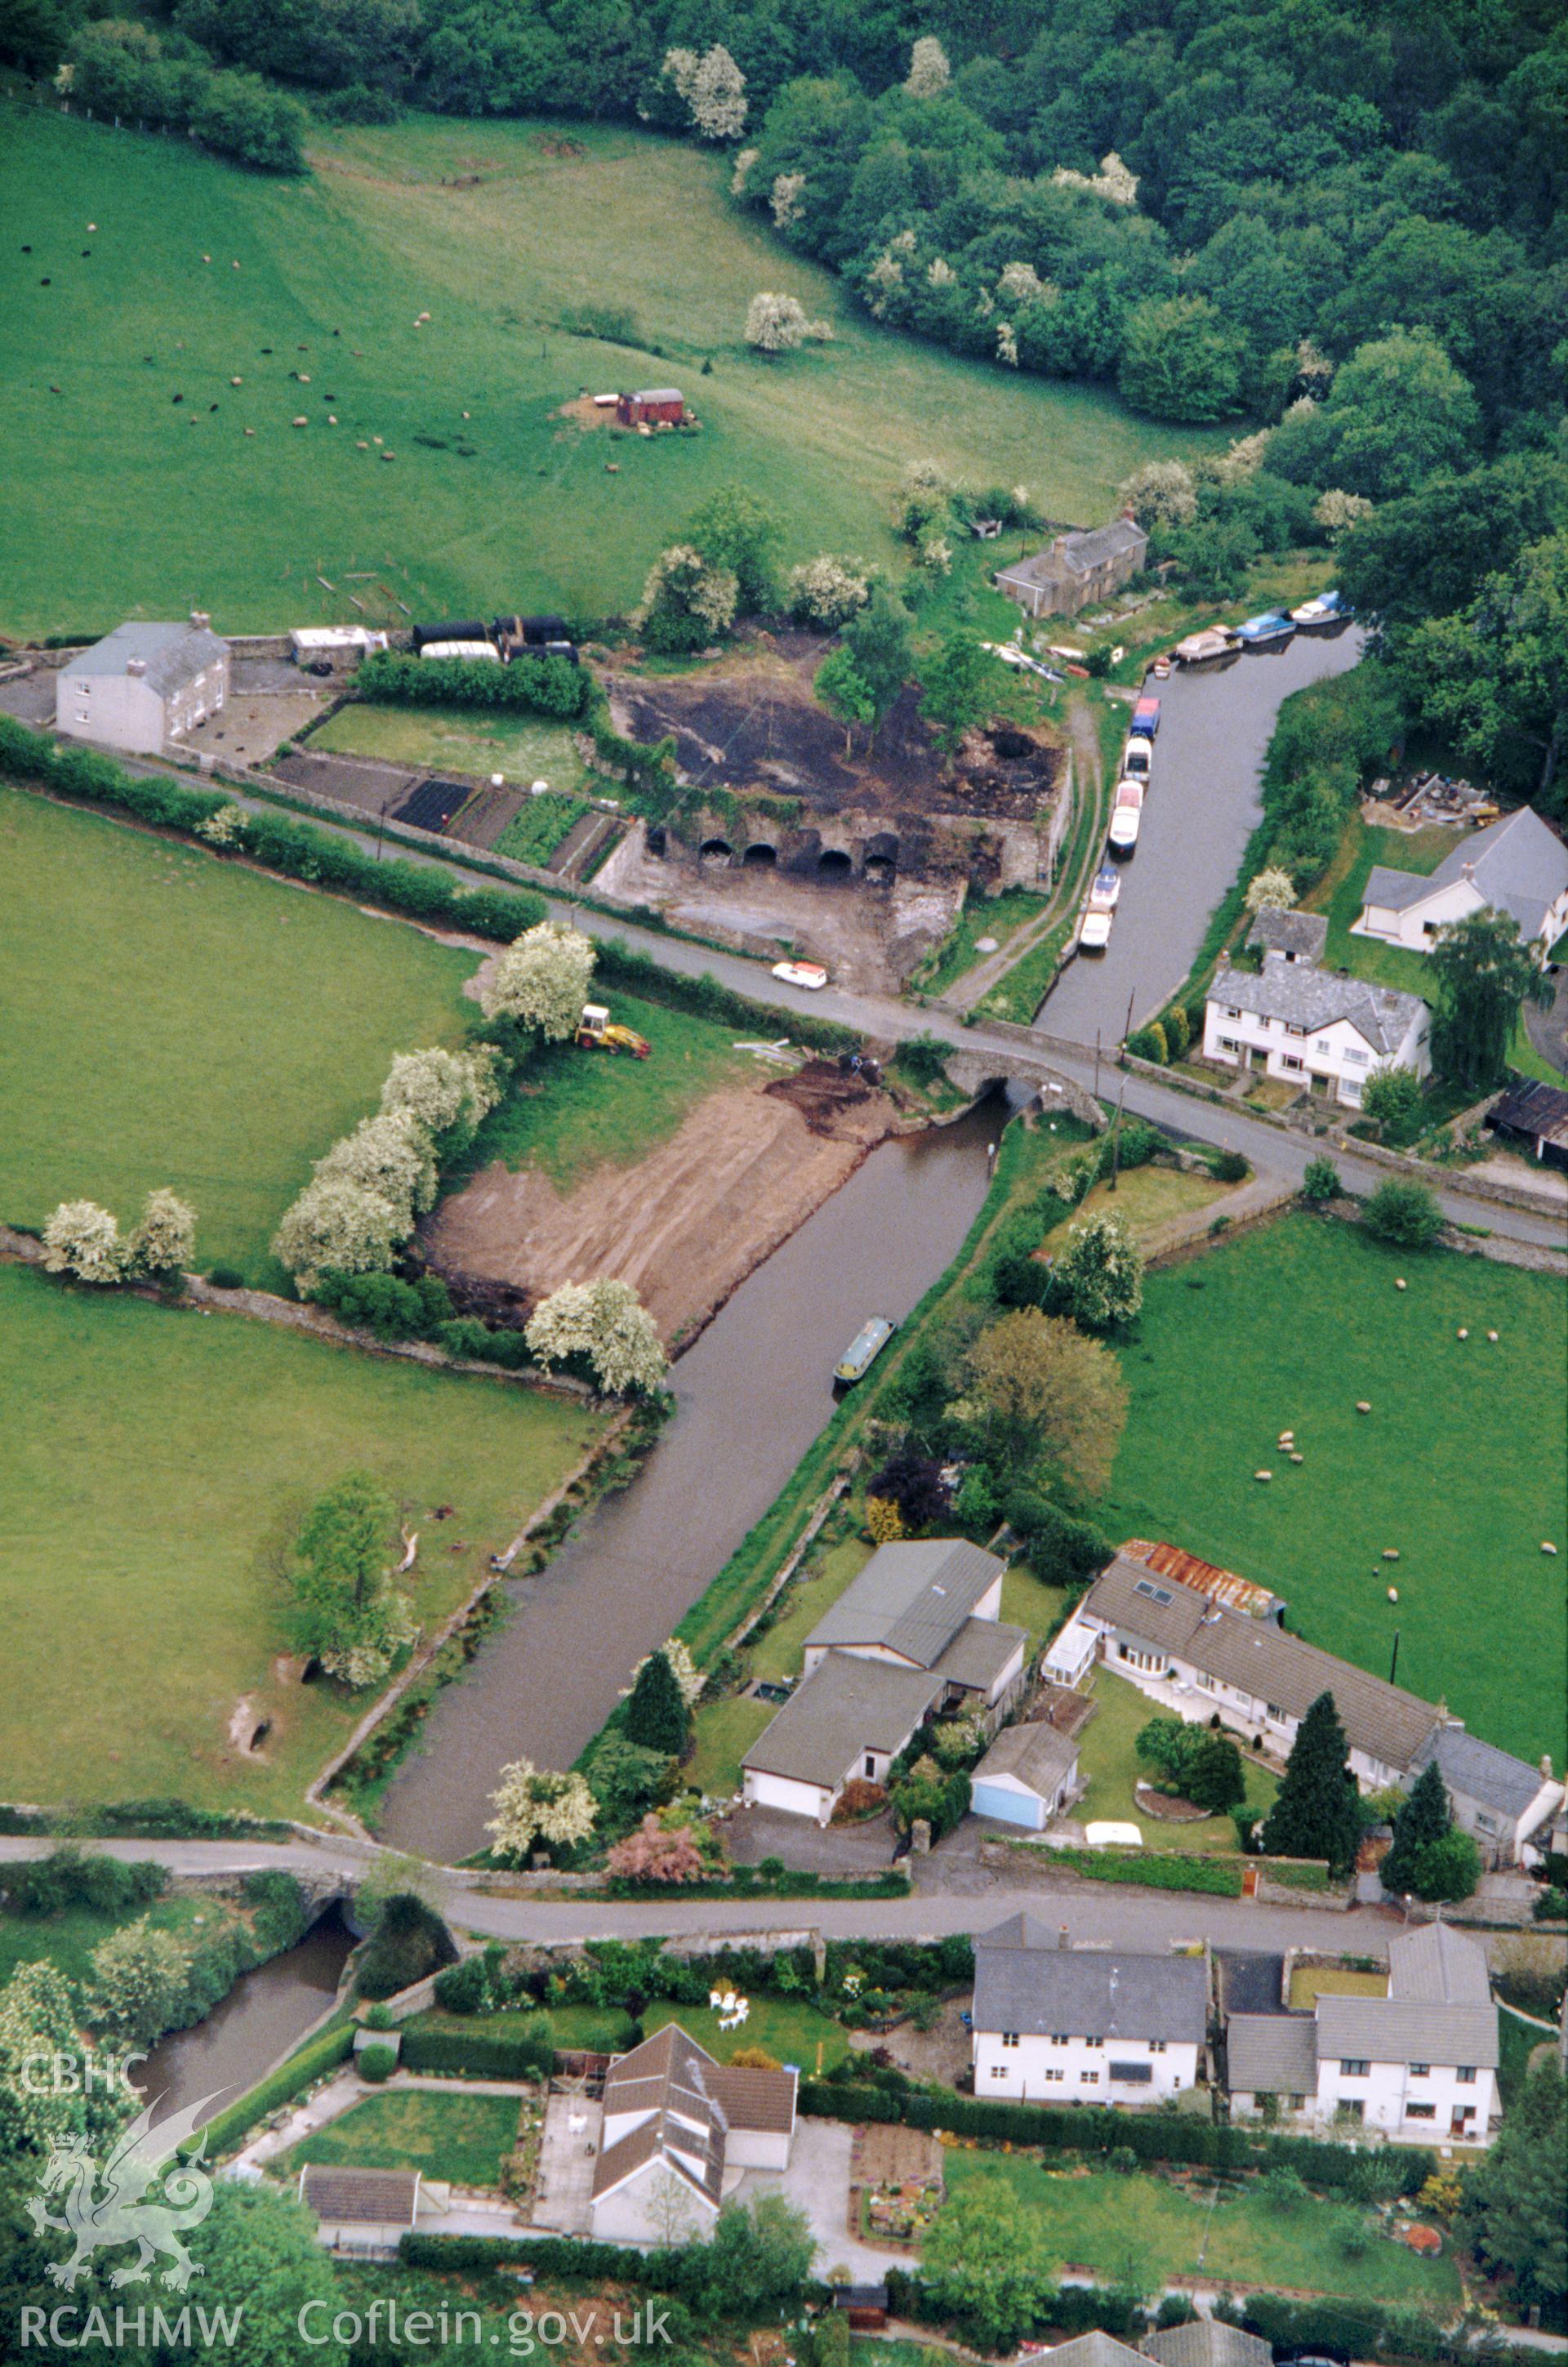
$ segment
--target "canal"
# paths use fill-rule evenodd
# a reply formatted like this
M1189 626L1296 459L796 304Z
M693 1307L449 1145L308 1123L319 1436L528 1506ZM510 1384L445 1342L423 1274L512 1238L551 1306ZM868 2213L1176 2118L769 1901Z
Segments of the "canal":
M873 1312L905 1317L955 1255L988 1189L989 1152L1009 1113L999 1093L949 1127L878 1146L844 1185L747 1279L672 1368L677 1411L631 1486L595 1507L539 1576L508 1584L513 1609L428 1715L419 1750L389 1787L378 1829L386 1841L451 1863L484 1846L489 1801L502 1764L522 1755L547 1768L568 1768L611 1712L637 1659L663 1642L776 1495L833 1410L831 1369L860 1324Z
M136 2084L149 2101L163 2097L160 2119L203 2098L211 2099L203 2122L233 2101L295 2045L332 2007L354 1938L335 1907L320 1920L298 1944L243 1976L202 2022L162 2039L136 2071Z
M1188 974L1214 909L1235 878L1248 839L1261 816L1260 786L1263 764L1281 699L1314 681L1349 669L1360 654L1361 634L1347 625L1327 633L1299 633L1278 649L1242 652L1214 670L1178 671L1163 683L1146 685L1162 700L1159 730L1135 853L1116 866L1122 884L1110 945L1103 956L1080 956L1066 967L1037 1014L1037 1023L1064 1037L1092 1046L1098 1032L1106 1047L1119 1043L1131 1016L1134 1027L1157 1013Z

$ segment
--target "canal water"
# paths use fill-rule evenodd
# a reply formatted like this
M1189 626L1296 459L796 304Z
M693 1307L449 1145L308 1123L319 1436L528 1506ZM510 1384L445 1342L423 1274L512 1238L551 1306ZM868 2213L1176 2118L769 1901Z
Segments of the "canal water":
M750 1276L672 1368L677 1411L631 1486L594 1508L540 1576L508 1585L513 1607L427 1716L420 1752L406 1762L388 1793L378 1831L389 1843L452 1863L484 1846L489 1801L502 1763L523 1755L544 1768L568 1768L613 1709L636 1661L664 1640L767 1508L833 1410L831 1369L867 1315L906 1316L954 1256L988 1189L988 1156L1009 1111L999 1093L949 1127L878 1146L843 1186Z
M1160 725L1135 852L1115 866L1122 882L1110 944L1103 956L1080 956L1068 965L1037 1014L1037 1023L1061 1036L1093 1046L1097 1031L1107 1047L1120 1042L1131 1010L1134 1027L1156 1013L1189 972L1212 913L1236 876L1247 844L1261 815L1260 774L1281 698L1313 682L1351 668L1360 653L1361 634L1346 625L1328 632L1299 633L1277 649L1242 652L1213 670L1177 671L1164 683L1146 685L1161 700Z
M163 2097L160 2118L206 2097L211 2100L203 2122L237 2099L299 2040L333 2003L344 1966L355 1942L338 1909L324 1915L297 1945L245 1975L203 2022L164 2038L135 2072L136 2084L149 2101Z

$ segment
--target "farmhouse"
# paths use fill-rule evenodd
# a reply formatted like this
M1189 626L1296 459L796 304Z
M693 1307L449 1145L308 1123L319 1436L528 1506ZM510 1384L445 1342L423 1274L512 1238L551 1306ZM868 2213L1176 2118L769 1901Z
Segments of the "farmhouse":
M1435 2135L1472 2145L1490 2142L1499 2049L1496 2009L1492 2000L1485 1954L1480 1943L1441 1922L1391 1939L1387 1991L1382 1997L1318 1994L1313 2015L1235 2013L1226 2021L1226 2068L1233 2116L1249 2117L1268 2110L1314 2122L1365 2124L1397 2141L1429 2142Z
M883 1546L806 1638L804 1680L743 1759L745 1800L827 1822L846 1784L853 1779L879 1783L929 1716L947 1710L977 1716L994 1731L1022 1688L1027 1633L998 1619L1004 1563L961 1539Z
M1287 946L1266 948L1260 974L1222 968L1207 992L1202 1050L1205 1060L1265 1071L1348 1106L1359 1106L1367 1077L1386 1066L1406 1066L1424 1077L1430 1070L1428 1007L1416 995L1320 970L1310 957Z
M1159 2103L1197 2085L1207 2028L1208 1973L1202 1958L1073 1949L1039 1919L1021 1912L975 1941L976 1976L972 2021L976 2096L1139 2106Z
M1428 877L1378 866L1369 873L1362 910L1351 931L1427 953L1440 929L1487 907L1517 921L1521 940L1544 952L1568 926L1568 848L1531 808L1523 808L1456 846Z
M681 2226L706 2235L725 2198L747 2168L783 2169L788 2165L795 2118L797 2072L721 2066L674 2022L611 2064L604 2082L602 2144L595 2160L591 2203L592 2233L597 2239L637 2243L678 2241Z
M1104 599L1143 569L1149 538L1132 517L1124 515L1100 528L1058 535L1047 549L995 573L996 588L1013 600L1032 618L1053 614L1074 614L1091 603Z
M624 427L644 425L680 425L685 416L682 391L671 387L616 394L615 402L616 423Z
M1077 1744L1048 1723L1035 1722L1007 1727L996 1738L971 1775L971 1806L973 1813L1033 1830L1043 1830L1054 1817L1063 1812L1079 1787Z
M1522 1082L1502 1095L1488 1111L1483 1126L1529 1152L1537 1161L1568 1169L1568 1091L1534 1082Z
M127 622L87 650L73 653L56 678L56 727L60 733L132 753L157 755L174 740L224 707L231 684L230 654L226 643L212 632L208 614L196 610L186 623Z

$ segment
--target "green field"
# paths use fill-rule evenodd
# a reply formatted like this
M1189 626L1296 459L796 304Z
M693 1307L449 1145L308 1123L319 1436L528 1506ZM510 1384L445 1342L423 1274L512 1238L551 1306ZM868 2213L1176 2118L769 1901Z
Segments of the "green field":
M1461 2295L1454 2259L1423 2259L1375 2230L1361 2259L1346 2258L1337 2237L1341 2207L1312 2197L1291 2214L1273 2210L1251 2189L1211 2202L1211 2189L1192 2193L1153 2175L1048 2170L1032 2159L949 2149L943 2165L950 2191L972 2178L1004 2177L1043 2223L1058 2261L1145 2289L1201 2271L1203 2282L1293 2290L1427 2307L1446 2314Z
M1450 1252L1417 1258L1382 1249L1357 1228L1297 1215L1190 1264L1149 1274L1136 1342L1122 1353L1132 1408L1100 1521L1110 1535L1166 1538L1280 1591L1294 1632L1383 1676L1399 1632L1398 1682L1435 1703L1441 1695L1474 1732L1529 1760L1563 1753L1563 1564L1540 1553L1543 1539L1563 1546L1564 1448L1559 1399L1565 1349L1564 1300L1559 1279ZM1291 1426L1305 1461L1290 1465L1275 1442Z
M496 2186L502 2157L512 2150L518 2127L519 2103L515 2096L469 2095L400 2089L369 2096L335 2121L304 2139L288 2157L288 2167L296 2173L304 2163L421 2170L428 2179L477 2187Z
M649 1059L562 1046L537 1046L525 1078L484 1123L466 1163L470 1172L496 1159L513 1169L535 1163L564 1192L602 1163L632 1164L673 1135L700 1100L725 1084L755 1083L760 1069L750 1055L735 1051L736 1029L605 988L593 990L609 1006L614 1020L646 1036L652 1048Z
M10 358L0 409L10 494L0 630L103 629L122 617L209 608L220 631L404 617L553 607L598 616L631 604L651 560L709 491L731 481L757 486L785 515L787 561L825 548L889 559L888 497L907 463L931 456L981 481L1028 483L1050 515L1091 523L1110 514L1117 483L1141 460L1224 440L1134 420L1110 394L1023 378L882 331L726 197L728 159L620 128L414 118L385 130L321 130L313 176L296 182L233 169L179 140L118 131L5 101L0 208L10 228L0 266ZM703 432L648 438L582 427L556 414L580 393L653 382L682 385ZM835 324L835 342L779 362L753 356L740 337L748 300L760 288L785 288ZM561 316L589 300L634 312L638 346L566 334Z
M391 1054L423 1044L459 1041L472 1010L459 991L477 957L330 899L287 887L208 853L0 787L0 937L6 1043L0 1093L0 1219L38 1226L61 1198L88 1195L133 1222L147 1189L169 1184L197 1210L197 1262L239 1263L254 1282L282 1283L266 1246L279 1217L332 1141L374 1107Z
M599 1425L576 1401L335 1348L254 1321L171 1311L136 1297L69 1289L28 1269L0 1267L0 1393L7 1406L8 1486L0 1498L0 1624L6 1637L6 1715L0 1726L0 1797L43 1802L164 1795L286 1814L367 1706L278 1675L273 1658L286 1648L278 1555L311 1500L348 1469L365 1466L380 1476L426 1539L412 1587L417 1615L429 1625L467 1596L494 1553L586 1451ZM262 1757L243 1758L228 1742L229 1719L243 1696L274 1723ZM421 1517L441 1501L457 1509L444 1534Z
M78 1904L47 1916L0 1911L0 1986L23 1964L50 1962L69 1979L80 1985L90 1980L92 1953L106 1939L126 1924L145 1918L156 1929L171 1932L185 1940L192 1937L195 1920L212 1920L212 1906L193 1894L158 1899L115 1913Z
M569 726L511 712L385 706L350 700L309 735L306 744L313 751L346 753L397 764L486 776L500 772L508 781L530 783L545 777L556 790L575 791L588 776Z
M1134 1684L1102 1667L1095 1672L1089 1686L1099 1710L1079 1735L1080 1772L1088 1789L1072 1812L1079 1821L1131 1821L1139 1827L1145 1848L1190 1852L1233 1852L1237 1845L1235 1827L1229 1813L1179 1824L1155 1819L1137 1802L1134 1784L1151 1772L1136 1759L1135 1737L1159 1710ZM1278 1791L1278 1780L1266 1770L1244 1761L1247 1789L1245 1809L1256 1817L1266 1815Z

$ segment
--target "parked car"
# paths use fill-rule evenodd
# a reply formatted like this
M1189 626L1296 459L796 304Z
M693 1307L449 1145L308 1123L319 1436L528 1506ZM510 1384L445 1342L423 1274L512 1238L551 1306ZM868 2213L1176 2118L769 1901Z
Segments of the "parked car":
M1130 855L1135 846L1139 832L1144 794L1143 785L1135 778L1126 777L1118 787L1108 834L1108 843L1112 854Z
M829 981L829 972L823 966L810 961L784 960L773 966L771 975L785 983L812 991L825 988Z

